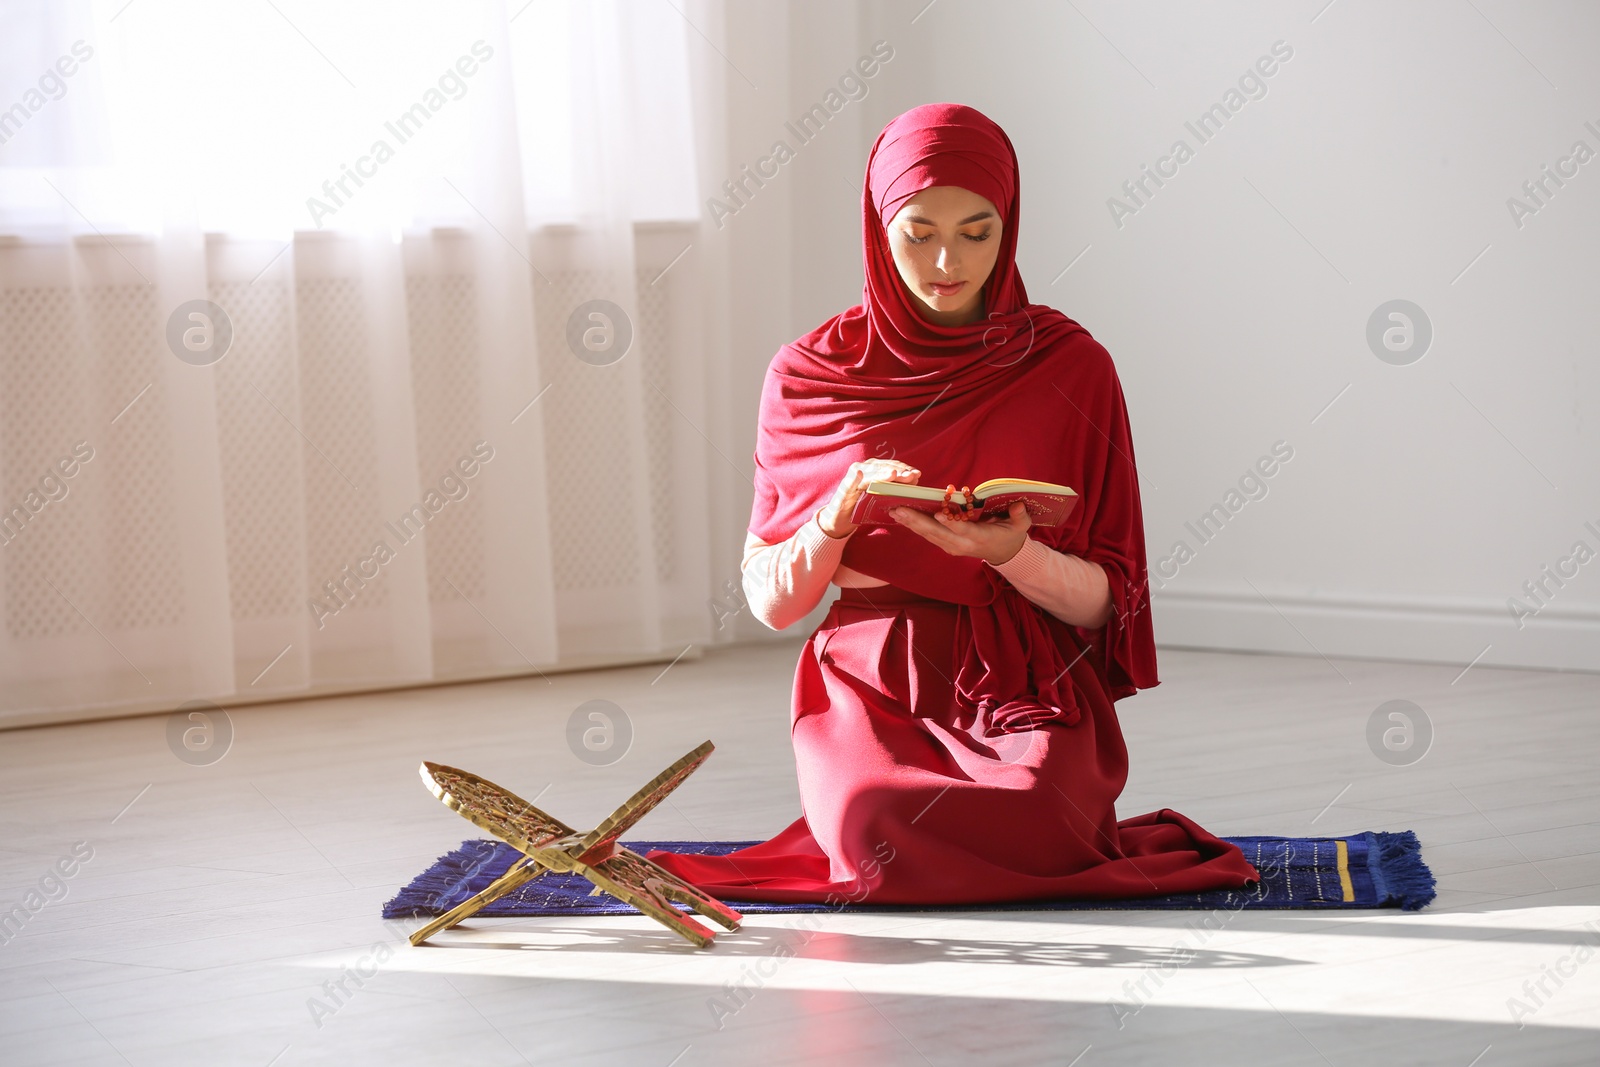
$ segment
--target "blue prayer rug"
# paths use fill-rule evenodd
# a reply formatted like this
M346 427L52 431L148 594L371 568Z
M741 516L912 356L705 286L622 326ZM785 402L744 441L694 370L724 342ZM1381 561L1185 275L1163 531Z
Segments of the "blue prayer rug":
M1413 832L1367 832L1333 839L1253 836L1222 838L1239 846L1263 878L1243 888L1114 900L1069 899L958 905L913 905L837 902L775 903L719 898L730 907L745 914L824 911L870 912L1189 909L1365 909L1395 907L1411 912L1423 908L1435 898L1435 879L1421 858L1419 842ZM424 871L383 906L383 918L437 916L472 897L503 873L521 853L504 841L468 840ZM476 913L484 917L565 916L639 913L630 905L604 894L591 896L592 884L579 875L548 871ZM623 841L623 845L642 855L653 849L684 853L722 855L760 842Z

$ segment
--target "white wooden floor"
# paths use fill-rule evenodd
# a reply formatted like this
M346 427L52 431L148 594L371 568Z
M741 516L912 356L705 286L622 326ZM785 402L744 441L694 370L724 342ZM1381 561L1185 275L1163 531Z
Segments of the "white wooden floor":
M480 920L416 949L377 914L398 886L464 838L483 836L424 790L416 769L422 758L458 765L509 786L577 826L587 826L678 755L709 737L717 753L629 837L763 839L798 815L786 705L798 641L652 666L235 710L233 747L212 766L188 766L169 751L164 717L0 733L0 910L23 905L27 921L0 949L0 1061L7 1065L544 1064L920 1064L1438 1064L1452 1067L1600 1063L1600 931L1600 676L1350 661L1163 650L1162 685L1119 704L1134 766L1120 815L1172 806L1220 834L1333 834L1413 828L1441 887L1427 911L1233 913L1202 945L1193 928L1206 912L1086 912L817 916L816 930L795 929L795 916L756 915L700 952L639 917ZM1373 709L1396 697L1416 702L1434 726L1432 749L1412 766L1388 766L1369 750L1365 730ZM595 697L625 709L635 734L628 754L609 767L581 763L565 741L568 714ZM93 853L36 913L26 910L27 893L81 840ZM1199 946L1182 966L1169 953Z

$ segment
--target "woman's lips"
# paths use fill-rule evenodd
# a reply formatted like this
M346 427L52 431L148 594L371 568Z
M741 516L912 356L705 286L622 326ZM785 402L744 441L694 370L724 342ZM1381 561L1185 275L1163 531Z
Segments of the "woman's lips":
M960 291L965 285L966 281L947 283L930 282L929 285L937 295L952 295Z

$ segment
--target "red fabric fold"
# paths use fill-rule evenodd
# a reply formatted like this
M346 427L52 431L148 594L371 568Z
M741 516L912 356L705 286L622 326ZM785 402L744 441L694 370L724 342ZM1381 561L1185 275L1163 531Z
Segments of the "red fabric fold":
M1079 721L1079 710L1066 675L1069 663L1062 655L1058 641L1045 624L1039 609L1008 584L1001 586L996 600L981 610L963 606L956 615L955 640L958 668L953 682L959 698L987 718L992 734L1032 728L1048 721L1071 727Z

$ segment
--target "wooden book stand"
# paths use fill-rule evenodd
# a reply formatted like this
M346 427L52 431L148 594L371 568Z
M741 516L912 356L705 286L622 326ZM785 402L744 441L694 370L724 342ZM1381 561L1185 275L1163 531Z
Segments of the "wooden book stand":
M523 854L485 890L428 923L409 937L412 945L419 945L441 930L448 929L547 870L580 874L595 885L590 896L605 892L629 904L683 936L699 948L712 944L715 932L668 903L676 899L730 931L738 929L742 915L616 841L689 776L714 750L709 739L669 766L585 835L575 830L496 784L453 767L423 761L420 770L424 783L445 805L519 850Z

